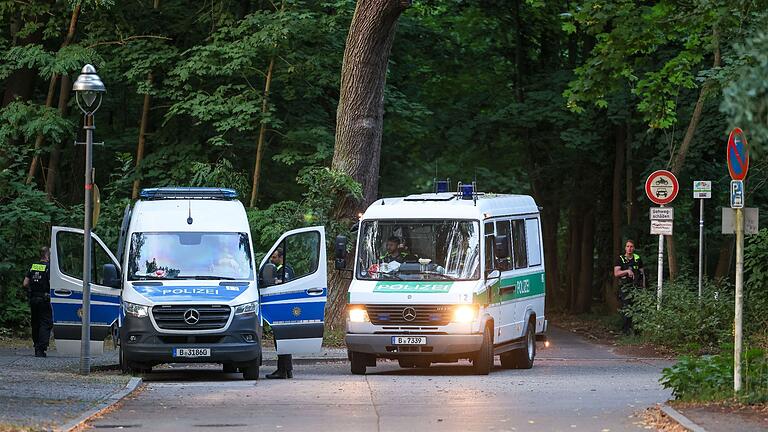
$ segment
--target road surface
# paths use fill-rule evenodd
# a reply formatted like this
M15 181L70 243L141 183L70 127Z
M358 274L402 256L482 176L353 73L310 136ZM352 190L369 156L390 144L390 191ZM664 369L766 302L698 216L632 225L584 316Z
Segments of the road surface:
M147 387L137 396L123 402L118 409L90 423L97 430L166 431L287 431L300 430L323 431L608 431L644 430L634 414L651 405L669 399L670 394L657 384L661 369L671 363L662 360L630 358L617 355L608 347L588 343L579 336L554 328L550 332L551 347L545 349L541 343L534 368L530 370L502 370L498 361L490 376L472 376L469 363L439 364L427 369L400 369L396 362L380 360L378 368L370 368L367 376L350 375L348 362L337 362L297 365L293 380L242 381L240 374L223 374L214 366L178 367L154 372L145 377ZM262 375L271 371L272 367L263 367Z

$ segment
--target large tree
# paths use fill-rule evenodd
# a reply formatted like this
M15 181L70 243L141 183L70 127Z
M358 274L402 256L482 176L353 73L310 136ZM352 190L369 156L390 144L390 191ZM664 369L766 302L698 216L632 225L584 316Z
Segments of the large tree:
M332 167L349 175L362 185L363 195L362 204L343 199L339 212L340 216L352 216L361 208L365 207L376 199L378 190L384 107L384 91L388 62L394 39L397 21L401 14L411 3L407 0L359 0L354 13L347 38L342 67L334 153Z

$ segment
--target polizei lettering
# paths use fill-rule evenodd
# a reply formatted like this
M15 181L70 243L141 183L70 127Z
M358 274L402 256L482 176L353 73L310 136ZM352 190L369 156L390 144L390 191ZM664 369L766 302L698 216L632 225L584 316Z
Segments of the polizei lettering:
M205 295L218 295L220 291L216 288L177 288L173 289L162 289L162 295L198 295L196 294Z

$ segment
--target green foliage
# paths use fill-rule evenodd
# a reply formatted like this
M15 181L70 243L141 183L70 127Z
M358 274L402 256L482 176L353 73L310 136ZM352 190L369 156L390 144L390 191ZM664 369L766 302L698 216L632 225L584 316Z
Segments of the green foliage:
M674 397L679 400L688 401L719 401L733 397L733 373L734 362L732 350L725 349L725 354L701 356L682 356L676 364L663 370L660 381L664 388L671 389ZM756 403L768 401L768 356L764 350L752 348L745 351L742 356L742 384L743 392L737 396L739 401L750 403Z

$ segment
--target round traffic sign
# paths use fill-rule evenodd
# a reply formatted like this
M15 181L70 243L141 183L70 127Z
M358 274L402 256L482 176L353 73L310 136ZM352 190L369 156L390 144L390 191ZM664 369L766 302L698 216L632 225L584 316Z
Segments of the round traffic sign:
M650 175L646 181L645 188L648 198L653 202L659 205L663 205L671 203L675 198L679 190L679 184L674 174L666 170L657 170Z
M727 161L730 177L734 180L744 180L748 171L749 163L748 144L743 132L740 128L736 127L731 132L729 136L727 148Z

